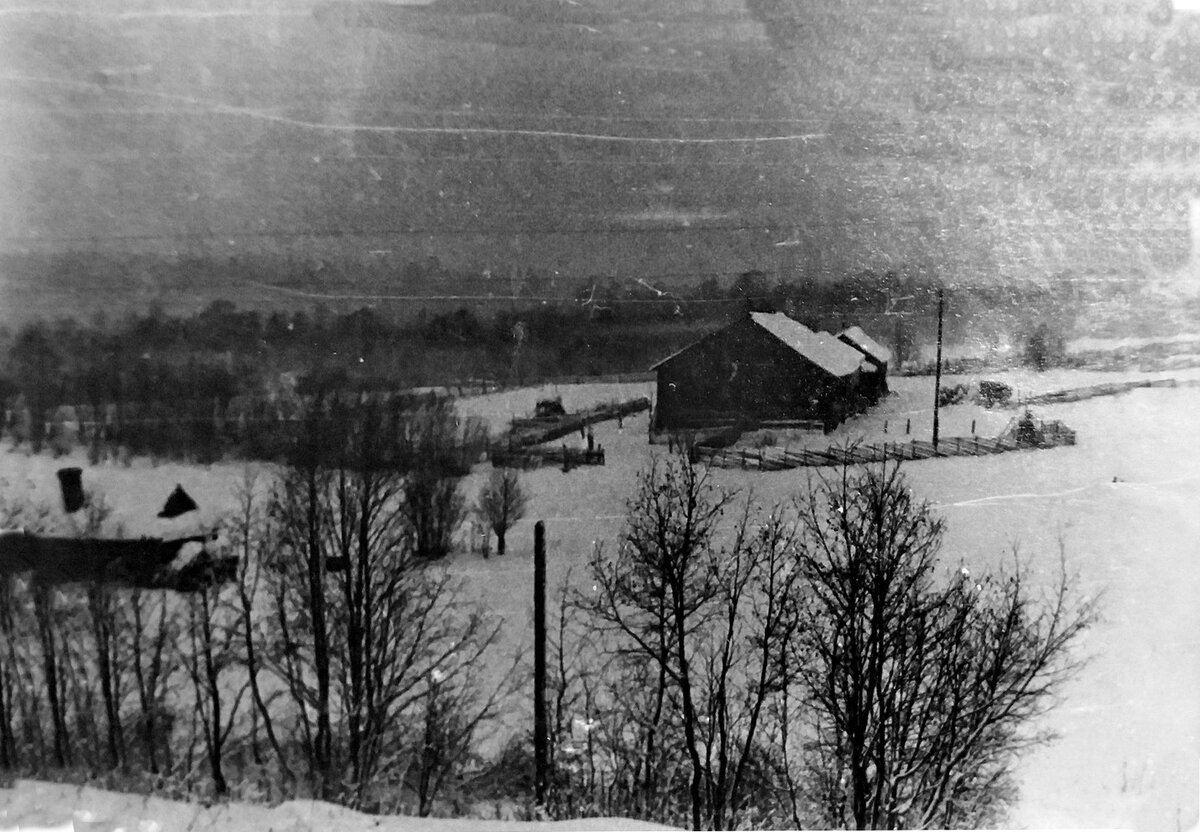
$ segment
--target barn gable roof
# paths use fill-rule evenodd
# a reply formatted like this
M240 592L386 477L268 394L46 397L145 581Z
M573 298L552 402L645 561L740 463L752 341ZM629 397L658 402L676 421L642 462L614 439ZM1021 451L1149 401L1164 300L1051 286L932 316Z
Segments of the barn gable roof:
M863 357L859 351L826 332L814 332L802 324L782 313L751 313L750 317L756 325L763 329L794 351L831 374L840 377L849 375L860 368L863 363Z
M891 351L877 342L868 335L858 326L852 326L840 332L837 338L856 347L878 362L884 364L888 363L892 356Z
M750 313L749 319L757 326L809 361L833 375L843 378L857 370L873 372L875 367L864 360L863 353L827 332L814 332L807 327L783 313ZM724 330L714 331L687 345L651 366L652 372Z
M660 367L671 361L680 355L687 352L701 343L718 334L729 327L723 327L713 331L686 345L652 365L649 369L654 372Z

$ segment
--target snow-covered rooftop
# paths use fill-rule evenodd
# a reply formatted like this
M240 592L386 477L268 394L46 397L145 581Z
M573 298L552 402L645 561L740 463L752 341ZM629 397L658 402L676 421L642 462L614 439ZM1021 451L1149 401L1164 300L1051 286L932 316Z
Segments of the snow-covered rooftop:
M876 360L882 363L888 363L891 359L891 351L877 342L868 335L858 326L853 326L843 330L838 336L842 341L849 341Z
M814 332L785 314L777 313L751 313L751 318L755 324L767 331L790 348L835 376L846 376L859 369L863 362L862 353L827 332Z

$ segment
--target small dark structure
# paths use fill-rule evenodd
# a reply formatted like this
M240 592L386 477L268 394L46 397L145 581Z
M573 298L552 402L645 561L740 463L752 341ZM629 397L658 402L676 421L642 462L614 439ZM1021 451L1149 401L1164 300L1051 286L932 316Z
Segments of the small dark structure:
M64 510L68 514L74 513L84 507L86 500L81 478L82 470L78 467L68 467L60 469L56 472L60 485Z
M114 539L76 538L46 536L19 531L2 531L0 535L0 576L29 573L35 581L47 585L95 582L117 586L175 590L184 592L197 591L207 586L232 580L236 572L239 558L214 552L210 547L215 541L213 534L198 535L168 540L157 538ZM196 548L188 557L180 557L188 544Z
M1078 434L1059 420L1041 420L1027 408L1023 415L1013 420L1000 435L1000 440L1014 443L1017 448L1050 448L1076 444Z
M891 351L874 340L858 326L852 326L839 333L838 339L857 350L863 355L871 371L864 373L863 382L868 396L876 400L888 393L887 377L888 367L891 357Z
M563 405L561 397L550 398L538 400L535 407L535 418L548 418L565 416L567 413Z
M991 380L981 380L978 385L979 389L977 401L985 407L989 408L1006 405L1011 400L1013 391L1009 385L999 381Z
M674 431L730 425L752 425L767 421L820 420L829 429L871 402L872 388L864 385L863 377L876 371L860 351L826 332L814 332L785 314L753 312L652 366L657 373L657 401L652 426L653 431Z
M169 496L163 508L157 516L164 519L173 519L186 513L196 510L198 506L182 487L178 484Z

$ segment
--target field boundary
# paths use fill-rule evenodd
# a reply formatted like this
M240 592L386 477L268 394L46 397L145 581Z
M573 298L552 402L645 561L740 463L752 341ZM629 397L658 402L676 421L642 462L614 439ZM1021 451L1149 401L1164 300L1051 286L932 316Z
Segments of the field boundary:
M988 438L978 437L948 437L941 439L936 447L929 441L888 442L847 446L833 446L823 449L751 449L694 447L690 450L694 460L706 462L711 467L766 471L786 470L795 468L866 464L893 460L911 461L924 459L991 455L1016 451L1044 449L1076 445L1075 431L1063 428L1045 433L1037 442L1027 442L1009 437Z
M1167 388L1200 386L1200 379L1180 379L1173 378L1142 380L1127 382L1112 382L1089 386L1062 390L1022 397L1019 401L1009 401L1003 406L1013 408L1034 405L1069 403L1101 396L1116 395L1140 388Z

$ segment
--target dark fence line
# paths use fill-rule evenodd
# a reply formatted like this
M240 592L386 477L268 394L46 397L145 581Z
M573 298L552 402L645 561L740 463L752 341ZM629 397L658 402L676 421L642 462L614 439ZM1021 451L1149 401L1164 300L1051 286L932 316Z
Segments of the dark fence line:
M805 467L839 466L849 464L865 464L896 460L907 461L937 458L990 455L1008 452L1069 446L1077 443L1074 430L1061 427L1045 431L1036 441L1024 441L1015 437L984 438L980 437L947 437L940 440L936 448L930 441L886 442L845 447L833 446L823 449L755 449L692 447L693 458L715 467L765 471L782 470Z
M623 402L602 404L586 410L558 416L546 417L516 418L512 420L508 437L509 444L518 448L546 443L577 432L585 432L588 426L605 421L617 420L650 409L650 400L645 397L637 397Z
M1106 383L1022 397L1019 401L1011 400L1004 405L1010 407L1020 407L1029 405L1069 403L1101 396L1115 395L1141 388L1166 388L1200 386L1200 379L1183 379L1168 378L1162 379Z
M490 459L494 467L510 467L530 469L546 466L562 467L566 471L576 467L605 465L605 450L601 447L591 450L580 448L572 448L564 445L559 447L510 449L498 448L491 452Z
M592 384L638 384L656 381L657 375L652 372L632 372L597 375L578 375L543 377L523 379L519 382L502 382L494 380L469 379L442 384L410 388L400 392L406 393L425 394L433 393L440 396L459 397L476 396L527 388Z

